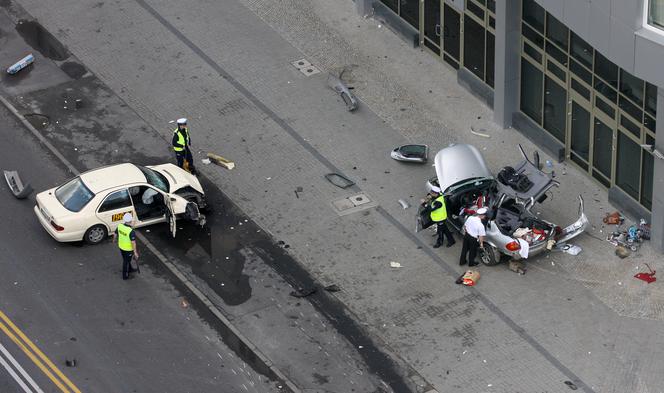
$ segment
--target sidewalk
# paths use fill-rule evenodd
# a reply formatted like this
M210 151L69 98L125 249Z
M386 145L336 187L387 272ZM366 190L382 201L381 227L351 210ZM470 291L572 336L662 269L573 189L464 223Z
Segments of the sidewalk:
M21 4L60 38L74 54L155 129L168 136L164 121L184 112L191 120L195 145L230 157L238 163L234 172L221 172L213 166L200 169L266 230L291 245L290 253L321 281L338 283L345 289L337 296L384 342L423 375L438 391L567 391L563 381L573 379L588 392L650 392L662 384L661 346L662 290L655 284L647 285L631 277L644 260L656 269L655 255L644 247L640 257L618 260L609 244L584 235L576 241L585 251L576 257L556 253L530 262L527 276L517 276L502 266L482 269L482 280L476 289L460 288L452 283L459 270L455 264L459 248L431 251L428 232L412 237L413 209L403 211L396 201L401 197L415 206L433 169L403 165L388 159L391 148L406 142L429 143L432 153L451 142L471 142L481 149L493 169L515 162L518 142L528 151L535 148L515 131L499 129L490 122L491 112L456 84L456 77L428 54L409 48L377 22L355 16L351 3L278 1L224 2L223 13L216 4L163 1L151 13L142 1L117 7L108 4L96 8L62 0L56 1L58 11L35 0L20 0ZM595 236L602 238L608 231L599 224L604 213L611 210L598 186L571 167L559 179L563 186L542 207L541 214L564 225L576 219L575 194L582 190ZM304 57L325 71L351 65L352 83L364 104L357 113L347 113L338 98L326 87L324 74L305 77L289 64ZM379 207L339 216L331 202L363 191ZM333 187L321 176L337 169L356 181L359 188L349 192ZM492 135L491 140L470 135L470 125ZM404 268L389 269L389 261L400 261ZM297 199L294 192L299 186L304 190ZM470 369L476 379L467 380Z

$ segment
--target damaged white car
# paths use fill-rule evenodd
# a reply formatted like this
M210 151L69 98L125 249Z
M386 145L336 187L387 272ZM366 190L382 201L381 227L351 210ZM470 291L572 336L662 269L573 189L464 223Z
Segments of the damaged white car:
M519 147L523 160L515 166L503 168L497 176L493 175L481 154L474 146L465 144L456 144L440 150L435 157L435 165L436 175L427 181L427 191L443 191L449 216L447 221L459 231L466 219L481 207L488 207L486 227L485 250L481 254L481 261L488 266L500 263L501 255L517 257L520 249L519 242L512 236L518 228L527 228L533 230L530 242L529 256L534 256L548 250L554 243L563 243L581 234L588 224L581 195L578 196L579 207L578 218L575 222L563 228L553 223L537 217L531 210L536 203L542 203L547 197L547 191L560 184L553 179L553 174L540 171L539 155L535 153L533 162L527 158L521 146Z
M108 234L114 231L125 213L131 213L134 218L134 226L136 228L168 221L173 237L176 232L176 219L183 217L204 224L206 219L198 210L206 208L205 195L199 181L195 176L172 164L165 164L153 166L141 166L127 163L102 167L83 173L60 186L39 193L36 198L35 214L46 231L56 240L62 242L84 241L90 244L97 244L104 240Z

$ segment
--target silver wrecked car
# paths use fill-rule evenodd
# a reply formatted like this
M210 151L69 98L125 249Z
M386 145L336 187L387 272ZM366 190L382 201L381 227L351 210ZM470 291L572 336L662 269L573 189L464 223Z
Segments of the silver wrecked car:
M474 146L466 144L456 144L443 149L436 154L434 163L436 175L427 182L427 191L443 192L449 214L447 222L460 231L467 217L474 214L479 207L487 207L485 250L481 255L482 262L487 265L494 265L500 262L501 254L518 258L520 247L513 235L517 228L529 228L534 232L529 251L529 258L547 250L547 244L563 243L581 234L589 223L584 211L583 200L579 194L579 218L573 223L564 228L536 216L531 210L536 203L542 203L547 197L547 191L560 184L553 179L553 173L546 173L540 170L539 155L534 153L534 162L528 159L520 145L519 149L523 160L515 166L503 168L497 176L493 175L480 152Z

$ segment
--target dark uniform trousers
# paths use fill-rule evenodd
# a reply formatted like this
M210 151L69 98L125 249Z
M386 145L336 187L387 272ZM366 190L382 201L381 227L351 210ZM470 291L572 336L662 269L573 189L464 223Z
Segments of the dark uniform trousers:
M446 224L446 220L436 222L437 228L437 239L436 243L439 247L444 244L444 235L447 239L448 243L448 247L455 243L454 237L449 229Z
M467 262L471 266L477 264L475 261L477 254L479 246L479 240L465 232L464 236L459 264L464 266ZM468 255L468 260L465 259Z
M133 271L132 267L131 266L131 261L135 252L131 251L120 250L122 255L123 260L122 273L122 278L125 280L129 278L129 273Z

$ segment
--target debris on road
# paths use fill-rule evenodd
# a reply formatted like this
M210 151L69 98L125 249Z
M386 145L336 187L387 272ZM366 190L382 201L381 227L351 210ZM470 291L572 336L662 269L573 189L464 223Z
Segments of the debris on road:
M337 292L341 291L340 287L336 284L330 284L332 285L325 286L324 289L329 292Z
M201 162L205 165L209 165L211 162L212 161L208 158L203 158L205 159L201 159Z
M213 162L218 165L223 167L229 170L231 170L235 167L235 163L223 157L213 153L206 153L207 157Z
M345 70L343 70L338 77L330 73L327 82L329 87L330 87L339 94L346 105L348 111L355 111L358 107L358 101L355 96L351 93L352 87L348 87L341 79Z
M294 291L290 292L290 296L296 297L297 298L301 298L309 296L317 292L317 289L314 287L311 287L307 288L300 288Z
M480 278L480 274L479 270L473 269L469 269L464 273L463 278L463 285L470 286L474 286Z
M390 152L390 157L398 161L407 162L422 163L426 163L428 159L428 146L419 144L409 144L398 147L394 149Z
M182 308L187 308L189 307L189 303L184 299L182 299L180 304Z
M629 256L631 253L628 248L624 247L626 246L618 245L615 250L615 255L622 259L623 259Z
M68 367L76 367L77 363L77 360L74 358L70 359L66 359L65 361L65 365Z
M568 386L571 390L578 390L578 388L573 382L569 381L564 381L564 384Z
M561 244L556 247L565 253L576 256L580 253L581 253L582 249L581 247L577 245L565 244Z
M393 268L400 268L403 266L398 262L394 261L390 261L390 267Z
M345 189L349 187L354 185L355 183L342 175L335 173L329 173L324 176L326 179L334 185L340 188Z
M614 213L607 213L603 219L603 222L608 225L619 225L623 223L624 219L624 217L617 211L612 212Z
M491 138L491 136L487 134L481 132L475 131L473 127L471 126L470 130L471 134L482 137L487 138ZM484 129L481 130L484 131Z
M401 199L398 200L398 201L400 205L401 205L404 210L409 208L410 206L405 200Z
M7 69L7 73L11 75L15 74L21 70L25 68L34 62L34 57L32 53L29 54L12 65Z
M294 192L296 196L296 198L300 199L299 198L299 193L302 192L303 192L303 188L298 186L294 191Z
M510 270L521 275L525 275L526 271L525 264L521 261L510 261L508 266L509 270Z
M4 170L4 176L7 183L14 196L18 199L24 199L28 197L33 191L32 187L28 184L23 184L17 171L10 171Z
M655 278L656 270L652 270L648 264L644 265L648 268L649 272L643 272L637 273L634 277L638 279L642 280L648 283L649 284L656 281L656 276Z

